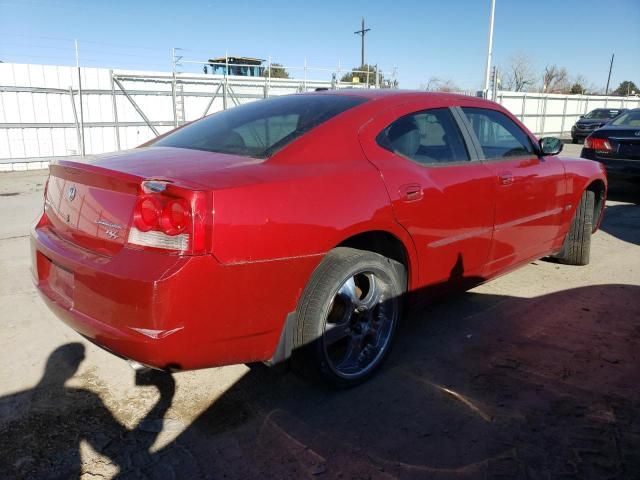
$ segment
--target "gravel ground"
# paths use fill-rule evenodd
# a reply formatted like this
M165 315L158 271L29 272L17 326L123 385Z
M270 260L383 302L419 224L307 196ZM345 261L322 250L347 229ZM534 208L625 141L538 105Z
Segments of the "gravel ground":
M136 378L125 362L93 346L55 319L37 296L30 279L27 229L41 207L43 172L0 174L0 327L0 478L204 478L485 479L589 479L593 478L640 479L640 206L622 201L608 200L603 229L594 236L590 266L572 267L541 260L470 291L450 297L414 314L402 324L392 356L377 377L354 390L330 392L284 371L243 365L167 375L152 374Z

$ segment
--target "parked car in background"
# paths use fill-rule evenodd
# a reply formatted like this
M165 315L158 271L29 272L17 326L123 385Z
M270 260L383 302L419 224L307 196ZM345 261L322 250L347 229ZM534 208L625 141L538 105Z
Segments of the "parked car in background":
M627 110L623 109L599 108L591 111L585 115L581 116L579 120L574 124L571 130L572 142L575 143L582 141L591 133L596 129L601 127Z
M586 139L580 157L599 161L605 166L608 177L612 180L630 182L640 187L640 108L627 111L590 135Z
M31 236L34 281L48 305L67 324L105 349L148 366L169 370L190 369L260 361L278 363L292 356L294 367L339 387L353 386L372 375L388 354L405 302L415 305L451 289L472 287L543 256L555 255L563 262L582 265L589 262L591 235L599 226L606 193L605 171L598 162L557 157L563 146L558 138L537 139L515 117L498 104L474 97L432 93L373 90L339 90L279 97L242 105L193 122L129 152L110 154L86 163L62 160L52 164L45 192L45 209Z

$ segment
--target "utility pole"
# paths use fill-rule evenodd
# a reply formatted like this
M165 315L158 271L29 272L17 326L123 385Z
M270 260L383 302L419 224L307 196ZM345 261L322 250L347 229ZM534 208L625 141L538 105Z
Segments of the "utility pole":
M488 96L489 84L490 80L491 68L492 57L493 39L494 21L495 7L495 0L491 0L490 17L489 31L488 42L487 57L485 71L484 88L483 90L485 98Z
M612 54L610 65L609 73L608 74L608 78L606 86L605 95L608 95L609 88L611 75L612 71L612 68L614 60L614 55L616 54Z
M371 30L370 28L365 28L365 20L363 16L362 18L361 29L353 33L361 36L361 67L365 65L365 34Z

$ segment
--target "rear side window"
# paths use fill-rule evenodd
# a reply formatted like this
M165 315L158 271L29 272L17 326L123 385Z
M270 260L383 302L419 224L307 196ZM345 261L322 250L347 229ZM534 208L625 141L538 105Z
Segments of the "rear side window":
M395 121L381 132L377 138L378 144L382 147L419 163L429 165L468 161L469 157L460 132L448 108L442 108L423 111L404 116Z
M224 111L195 122L180 129L153 143L153 146L175 147L200 150L259 158L267 158L286 145L315 127L337 115L366 101L364 98L338 95L291 95L253 102Z
M611 125L617 126L636 127L634 128L640 127L640 109L635 109L627 112L611 122Z
M622 112L620 110L610 109L597 109L590 112L583 117L589 119L610 119L614 118Z
M502 113L494 110L478 108L464 107L462 109L470 123L479 141L486 159L495 159L534 154L534 150L528 135L518 127L516 123Z

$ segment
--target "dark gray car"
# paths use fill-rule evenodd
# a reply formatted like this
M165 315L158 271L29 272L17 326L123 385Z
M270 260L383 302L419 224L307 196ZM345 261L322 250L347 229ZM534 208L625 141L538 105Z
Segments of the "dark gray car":
M603 108L599 108L591 111L585 115L581 116L571 130L572 142L575 143L582 141L595 130L603 126L626 111L626 109Z

